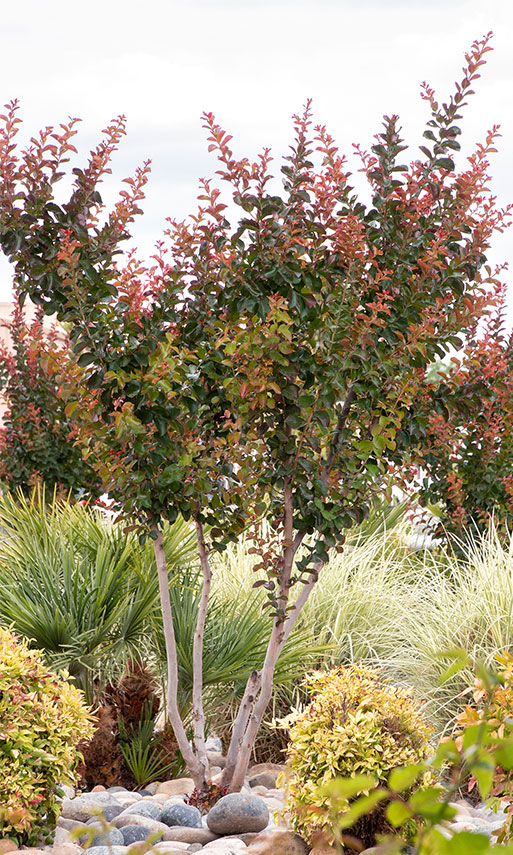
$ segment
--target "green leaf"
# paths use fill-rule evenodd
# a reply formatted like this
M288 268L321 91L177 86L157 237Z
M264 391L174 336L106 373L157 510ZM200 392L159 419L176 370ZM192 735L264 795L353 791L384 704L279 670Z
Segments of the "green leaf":
M513 770L513 740L506 740L508 741L501 742L498 747L494 751L494 757L496 764L501 766L506 771Z
M488 762L484 758L480 758L477 762L469 763L470 768L478 784L481 796L483 800L487 798L490 792L492 786L495 773L495 764Z
M434 167L444 169L450 171L454 171L455 166L454 162L451 158L447 157L443 157L441 158L437 158L434 163Z
M77 361L79 366L84 367L94 362L95 358L94 354L90 352L82 352Z
M327 794L341 800L348 800L365 791L374 789L377 785L376 778L366 775L355 775L354 777L337 779L330 782L323 788Z
M395 801L388 805L386 813L388 819L395 828L399 827L412 816L412 812L408 805L399 801Z
M446 841L446 846L445 851L446 855L481 855L488 852L490 841L487 835L475 832L467 831L455 832L452 837Z
M68 418L72 418L73 414L77 408L78 404L78 401L74 400L66 404L65 409L65 413Z
M440 652L436 654L436 658L441 659L454 659L453 663L444 671L439 679L439 685L442 685L446 682L453 676L464 668L469 665L469 658L467 652L462 648L452 648Z
M381 455L385 448L386 444L385 438L379 434L373 437L372 445L377 455Z
M388 787L396 792L401 792L411 787L424 771L422 765L411 765L397 768L392 770L388 780Z
M367 795L362 796L352 803L348 809L341 816L337 822L338 828L341 830L352 827L361 816L369 814L381 801L385 800L388 796L387 792L378 788Z

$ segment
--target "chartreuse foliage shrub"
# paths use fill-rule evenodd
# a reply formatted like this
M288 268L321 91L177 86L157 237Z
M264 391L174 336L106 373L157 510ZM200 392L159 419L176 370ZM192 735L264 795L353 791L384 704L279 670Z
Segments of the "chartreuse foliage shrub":
M389 825L388 833L377 835L377 845L371 851L377 855L403 855L407 851L422 855L513 855L513 842L510 838L511 818L509 814L503 827L492 833L493 843L486 833L447 826L458 814L453 803L469 775L475 780L481 798L494 805L493 793L499 783L501 793L507 793L504 783L512 780L513 760L513 731L511 715L513 708L513 657L505 655L497 659L500 667L495 671L481 663L477 663L474 698L477 709L469 707L459 721L460 729L452 737L441 741L430 757L392 770L385 785L378 783L373 775L356 775L332 780L320 788L320 797L327 799L326 823L316 840L316 853L361 851L361 845L350 833L356 821L363 822L377 806L381 805ZM457 648L439 655L445 660L453 660L443 675L443 681L472 664L463 648ZM444 778L444 787L433 786L433 775ZM407 838L414 846L407 848Z
M287 786L287 810L294 829L308 841L314 840L317 832L326 831L330 814L330 801L321 788L337 777L369 776L376 783L385 783L392 769L424 759L431 751L428 740L431 730L424 720L408 690L384 684L377 670L364 666L352 665L310 675L304 683L313 700L302 713L292 713L288 762L292 774ZM374 832L387 826L381 809L378 816L372 811L367 818L366 828L355 828L354 833L368 844L373 842Z
M36 844L41 825L52 829L58 816L58 788L60 784L75 784L75 768L80 758L75 746L81 738L87 738L93 731L90 714L80 691L45 666L38 651L29 650L28 646L7 630L0 628L0 833L28 846Z

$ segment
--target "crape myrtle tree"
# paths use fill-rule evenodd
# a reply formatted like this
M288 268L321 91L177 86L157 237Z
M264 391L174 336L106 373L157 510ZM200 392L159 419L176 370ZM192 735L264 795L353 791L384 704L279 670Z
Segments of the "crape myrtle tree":
M203 181L198 213L187 222L169 222L170 251L159 245L148 269L132 255L122 267L113 258L137 210L149 169L146 164L129 183L114 211L100 224L98 186L123 131L122 119L113 125L83 171L75 170L75 187L69 203L57 205L52 183L75 126L35 140L19 160L15 152L16 104L6 113L0 206L2 246L15 265L18 288L71 325L73 359L59 369L68 414L76 419L86 458L93 462L119 514L151 535L157 561L168 661L167 710L182 753L199 790L209 785L202 702L202 644L212 572L212 554L249 527L266 518L274 535L265 543L256 536L257 582L265 587L270 624L269 646L261 668L251 674L232 731L223 781L234 792L242 784L256 734L271 695L275 664L332 547L340 547L348 529L365 518L374 500L388 496L392 477L409 477L409 467L418 463L427 424L425 408L413 406L430 364L460 343L499 288L495 277L482 269L490 237L503 226L506 212L498 210L488 190L488 158L497 128L461 172L451 158L459 150L459 116L489 48L489 36L471 46L462 78L449 102L440 105L427 85L422 91L431 111L420 158L405 166L397 116L387 118L370 152L359 152L372 197L371 206L361 203L348 183L347 165L324 126L312 127L310 104L294 121L294 142L282 168L283 190L278 194L271 183L269 149L253 162L233 156L229 138L210 113L204 116L210 147L219 156L219 178L230 186L232 202L243 211L238 224L230 226L220 189L213 182ZM203 587L194 642L193 737L190 743L177 706L177 660L161 526L180 514L196 526Z
M48 496L55 492L75 498L97 497L102 490L97 473L84 459L75 441L75 427L65 412L65 402L58 395L59 390L55 375L49 366L50 362L67 358L67 337L62 329L58 330L54 325L46 330L43 324L44 313L41 306L30 321L26 316L19 302L15 299L11 319L5 325L10 335L10 345L0 346L0 387L5 403L0 432L0 481L11 490L29 491L38 483L43 483L49 488Z
M459 538L470 528L483 533L493 516L498 531L503 534L511 530L513 513L513 335L505 332L505 296L503 292L499 303L482 328L476 328L468 338L462 351L440 366L437 381L421 390L416 405L425 407L427 425L422 472L422 500L439 503L440 513L439 535L455 534Z

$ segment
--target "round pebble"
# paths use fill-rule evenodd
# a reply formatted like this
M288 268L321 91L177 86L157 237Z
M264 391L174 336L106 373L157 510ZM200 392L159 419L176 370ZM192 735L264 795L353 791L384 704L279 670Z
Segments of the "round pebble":
M93 847L87 850L88 855L124 855L128 850L126 846L106 846L102 845Z
M124 845L129 846L137 842L146 840L153 832L148 828L143 826L128 825L121 828L120 831L122 835Z
M144 801L130 806L124 811L124 815L134 814L149 818L160 822L160 820L162 809L157 803L149 801Z
M121 831L115 828L109 828L104 830L100 827L99 831L93 838L90 845L90 848L100 846L106 846L125 845Z
M262 831L267 825L269 821L269 811L263 799L259 796L248 795L241 793L232 793L223 797L212 807L207 816L207 824L209 829L216 834L224 835Z
M173 804L165 806L162 810L161 821L170 826L176 826L198 828L202 827L201 814L196 807L184 804Z

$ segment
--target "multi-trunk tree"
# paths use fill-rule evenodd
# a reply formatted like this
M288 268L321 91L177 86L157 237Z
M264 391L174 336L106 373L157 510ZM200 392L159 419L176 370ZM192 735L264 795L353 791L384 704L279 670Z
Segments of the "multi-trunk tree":
M147 165L137 175L110 216L100 225L98 185L124 128L115 122L83 171L75 169L76 185L69 203L56 205L52 186L75 129L69 125L53 138L49 130L19 160L15 154L16 106L6 115L1 169L0 228L2 246L14 263L19 289L70 324L74 360L59 368L68 415L76 420L86 456L95 466L120 516L151 533L157 561L168 658L167 710L183 756L200 790L209 783L202 704L202 642L212 571L212 552L266 518L274 535L264 543L256 535L257 582L266 588L270 633L265 662L250 678L234 724L223 781L232 791L241 787L255 737L270 697L275 664L332 547L341 547L347 530L366 517L374 500L388 494L393 480L410 478L410 468L419 463L426 426L425 407L416 404L429 364L462 342L499 288L496 278L482 267L491 236L506 220L488 191L488 159L497 129L460 172L451 158L459 150L459 115L489 48L488 37L472 46L453 98L441 105L427 86L422 92L431 110L420 158L406 166L397 117L386 118L370 153L359 152L373 199L370 208L361 203L349 184L347 165L325 127L312 127L310 105L294 120L295 140L282 168L283 190L279 195L272 184L268 149L255 162L234 158L229 138L209 113L204 116L211 148L220 161L218 176L230 186L233 202L244 213L232 228L220 190L212 182L203 182L199 211L189 222L170 222L168 253L160 244L149 269L132 257L119 268L113 258L142 197ZM190 743L176 704L177 662L161 526L179 514L195 523L204 585L194 640L193 739Z

